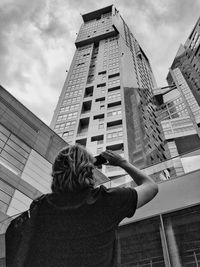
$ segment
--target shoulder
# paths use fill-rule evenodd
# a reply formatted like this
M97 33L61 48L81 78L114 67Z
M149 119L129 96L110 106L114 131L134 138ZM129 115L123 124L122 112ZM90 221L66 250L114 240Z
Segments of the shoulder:
M101 198L103 203L107 210L109 210L111 214L112 213L115 218L117 223L118 223L126 217L131 217L134 215L137 205L138 198L137 193L137 192L134 188L130 187L122 187L106 188L102 185L99 189L99 192L101 192Z
M118 187L106 188L105 186L101 186L98 188L93 190L96 190L96 194L97 193L104 197L111 198L115 198L126 199L130 197L136 197L137 193L135 189L131 187Z
M46 198L47 194L42 194L44 195L41 195L35 199L34 199L30 205L30 210L31 210L36 206L40 206L41 204L44 200Z

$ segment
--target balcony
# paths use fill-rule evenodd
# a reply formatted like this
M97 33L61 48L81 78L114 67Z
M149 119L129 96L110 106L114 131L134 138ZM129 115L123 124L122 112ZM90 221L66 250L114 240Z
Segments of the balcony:
M90 112L91 110L92 101L91 100L83 102L81 113L82 114L86 114Z
M94 95L93 94L94 87L92 86L88 87L85 89L84 99L85 98L90 98Z
M80 120L78 128L77 137L78 138L79 138L87 135L88 131L89 123L89 118L84 118L80 119Z

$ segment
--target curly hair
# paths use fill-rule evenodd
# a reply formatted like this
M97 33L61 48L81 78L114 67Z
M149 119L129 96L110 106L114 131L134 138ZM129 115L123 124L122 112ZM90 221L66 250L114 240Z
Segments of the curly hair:
M93 164L94 158L87 152L85 148L78 144L69 146L66 147L60 151L55 159L54 163L52 167L52 176L53 178L51 188L53 193L59 193L73 191L79 191L89 187L93 187L95 182L94 180L93 173L94 166Z

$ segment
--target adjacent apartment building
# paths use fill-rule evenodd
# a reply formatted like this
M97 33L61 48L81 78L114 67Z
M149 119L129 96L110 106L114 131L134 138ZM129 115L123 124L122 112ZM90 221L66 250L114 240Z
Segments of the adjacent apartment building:
M200 18L199 18L187 40L184 45L180 45L178 52L169 70L167 77L167 81L169 85L167 88L154 90L154 94L159 104L158 111L159 109L159 118L164 135L165 142L168 143L168 148L169 156L166 158L175 157L184 153L187 153L200 147ZM178 164L175 168L175 172L179 173L183 172L185 168L189 168L181 164L181 162L177 163ZM198 164L193 164L190 168L198 168Z
M194 27L184 45L181 44L177 52L177 54L171 66L171 70L178 68L179 68L181 72L189 86L198 104L200 105L200 82L199 78L200 74L200 18L199 18L196 23ZM171 83L171 75L169 74L167 78L168 82Z

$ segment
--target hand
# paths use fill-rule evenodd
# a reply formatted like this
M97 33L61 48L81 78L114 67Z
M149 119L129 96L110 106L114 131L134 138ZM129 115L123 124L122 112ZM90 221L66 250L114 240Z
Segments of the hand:
M120 166L125 162L127 162L126 159L125 159L115 152L114 152L110 150L107 150L101 153L101 154L108 162L108 164L115 166Z

